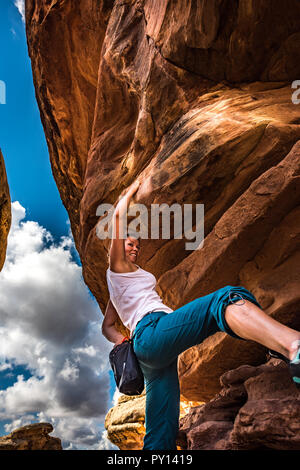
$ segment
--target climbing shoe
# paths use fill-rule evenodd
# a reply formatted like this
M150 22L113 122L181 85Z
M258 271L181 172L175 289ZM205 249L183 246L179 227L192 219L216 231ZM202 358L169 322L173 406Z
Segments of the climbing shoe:
M268 351L270 357L277 358L278 358L284 361L288 364L290 373L293 381L295 383L296 387L300 389L300 341L295 341L295 346L297 346L297 350L296 355L292 360L290 360L286 357L283 355L275 351L271 350Z
M297 341L297 345L298 347L296 355L294 359L290 361L289 362L289 366L292 377L293 380L297 387L298 388L300 389L300 341Z

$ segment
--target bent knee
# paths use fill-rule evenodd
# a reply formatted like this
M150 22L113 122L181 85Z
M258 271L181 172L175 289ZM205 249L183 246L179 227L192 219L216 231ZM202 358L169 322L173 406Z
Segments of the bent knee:
M248 300L243 298L231 303L226 306L224 312L225 316L231 315L235 316L236 315L242 315L249 316L253 307L258 308L255 304Z

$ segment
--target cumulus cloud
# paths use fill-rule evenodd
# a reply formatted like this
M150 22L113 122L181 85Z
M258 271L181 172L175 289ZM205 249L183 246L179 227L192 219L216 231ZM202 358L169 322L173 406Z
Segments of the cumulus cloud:
M8 363L3 363L1 364L0 362L0 372L3 372L4 371L12 368L12 365Z
M14 0L14 4L18 10L22 18L22 20L25 24L25 0Z
M110 446L103 433L103 423L109 407L109 369L108 354L112 346L101 334L102 313L83 282L81 267L74 262L71 252L75 245L71 235L61 238L59 243L55 243L51 234L35 221L24 221L26 215L25 210L18 201L12 204L12 224L8 239L7 255L4 267L0 274L0 370L12 372L13 366L22 365L30 371L29 378L19 375L13 385L0 392L0 419L10 421L6 426L7 432L29 422L44 421L51 422L55 428L53 434L63 439L68 448L94 448Z
M113 406L116 406L118 402L118 400L123 394L119 392L118 388L116 386L115 390L112 400Z

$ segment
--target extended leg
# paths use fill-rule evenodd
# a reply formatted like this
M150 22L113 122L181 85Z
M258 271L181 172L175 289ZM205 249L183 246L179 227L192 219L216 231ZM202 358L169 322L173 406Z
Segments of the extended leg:
M296 352L299 347L298 342L300 339L300 332L292 329L273 319L257 306L248 300L244 300L244 302L241 306L239 302L228 305L225 309L225 320L234 333L243 338L255 341L265 346L282 354L291 360L295 357Z
M144 437L144 443L143 450L176 450L176 439L179 427L180 395L179 383L177 367L177 359L167 367L162 369L152 369L142 364L142 368L146 381L146 398L145 421L146 433Z

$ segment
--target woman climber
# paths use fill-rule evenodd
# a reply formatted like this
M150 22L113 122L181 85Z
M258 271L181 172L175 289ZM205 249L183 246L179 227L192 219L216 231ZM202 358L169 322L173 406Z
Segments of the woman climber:
M124 336L115 328L114 324L119 316L125 326L130 330L133 341L133 347L145 378L146 394L145 424L146 432L144 439L143 450L176 450L176 439L179 427L180 394L177 364L178 355L189 348L202 342L208 337L219 331L225 332L235 338L255 341L268 349L271 356L278 357L285 360L288 364L292 379L297 387L300 387L300 333L282 324L268 316L250 291L240 286L225 286L207 295L197 298L174 311L163 303L156 291L156 279L151 273L144 270L136 264L140 249L139 239L131 236L120 238L123 222L130 200L139 187L139 182L136 182L119 201L115 209L113 224L113 234L109 254L109 267L107 271L107 280L110 296L102 326L103 335L116 346L124 340Z

